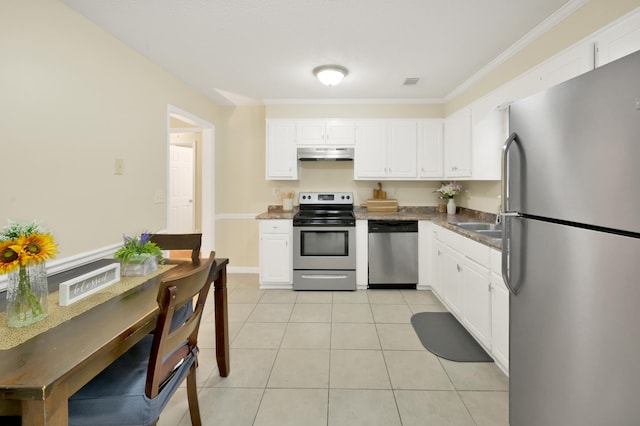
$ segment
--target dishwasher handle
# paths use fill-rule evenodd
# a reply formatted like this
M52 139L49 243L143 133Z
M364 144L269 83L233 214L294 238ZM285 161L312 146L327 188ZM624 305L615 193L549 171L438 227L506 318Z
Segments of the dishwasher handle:
M410 221L388 220L369 220L368 223L368 233L401 233L418 232L418 221Z

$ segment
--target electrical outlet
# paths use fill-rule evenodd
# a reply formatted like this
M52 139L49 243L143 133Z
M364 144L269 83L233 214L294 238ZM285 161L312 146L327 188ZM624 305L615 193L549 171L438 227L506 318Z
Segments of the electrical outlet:
M114 174L119 175L123 175L124 171L124 161L125 160L116 158L115 160L114 167Z
M273 188L273 195L275 196L279 196L280 194L280 188L276 186L276 187Z

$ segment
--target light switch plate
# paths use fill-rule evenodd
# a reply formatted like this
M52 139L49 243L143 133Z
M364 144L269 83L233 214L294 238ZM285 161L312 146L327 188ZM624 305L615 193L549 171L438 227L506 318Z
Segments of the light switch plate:
M165 201L165 197L166 199L165 192L163 189L156 189L154 195L154 203L158 204L166 202Z
M114 164L114 174L118 175L122 175L124 172L124 161L125 160L116 158Z

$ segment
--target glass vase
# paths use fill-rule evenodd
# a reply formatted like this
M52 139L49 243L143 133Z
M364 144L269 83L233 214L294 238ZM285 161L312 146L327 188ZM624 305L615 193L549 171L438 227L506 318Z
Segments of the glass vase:
M14 328L26 326L32 324L45 318L48 314L48 285L45 262L32 263L22 266L8 274L7 293L7 325Z

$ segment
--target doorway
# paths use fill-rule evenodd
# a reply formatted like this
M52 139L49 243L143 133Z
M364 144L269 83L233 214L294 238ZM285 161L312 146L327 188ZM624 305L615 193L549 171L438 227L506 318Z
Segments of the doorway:
M215 198L214 171L214 126L209 122L171 105L167 107L167 215L166 230L171 233L179 233L202 232L202 252L205 257L210 251L215 250L215 213L214 202Z
M168 217L168 233L192 233L199 229L200 220L196 221L196 202L201 198L200 191L196 192L196 151L200 134L190 133L176 133L176 129L172 127L169 157L169 176L168 209L170 213ZM198 200L195 199L198 194Z

